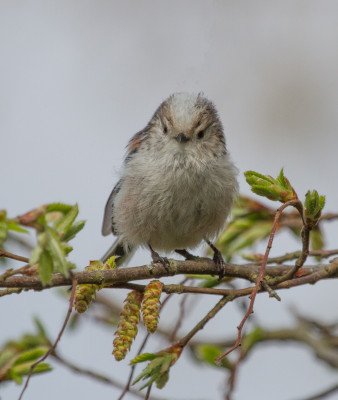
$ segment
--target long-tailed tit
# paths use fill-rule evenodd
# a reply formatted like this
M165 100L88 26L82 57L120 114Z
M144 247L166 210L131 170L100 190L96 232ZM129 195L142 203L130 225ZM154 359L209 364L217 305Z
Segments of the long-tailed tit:
M169 251L193 248L205 240L214 249L214 261L222 265L221 255L209 240L214 239L224 227L238 189L237 170L229 157L226 147L222 124L213 103L200 94L174 93L160 105L146 127L130 140L120 179L114 188L106 204L101 234L107 235L112 233L119 237L101 260L105 261L112 255L120 256L122 260L138 246L145 246L149 248L154 261L160 261L165 264L167 260L159 256L157 251Z

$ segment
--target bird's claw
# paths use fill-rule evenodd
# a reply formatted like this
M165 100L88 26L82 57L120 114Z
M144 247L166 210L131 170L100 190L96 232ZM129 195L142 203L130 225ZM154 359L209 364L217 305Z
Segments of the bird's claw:
M169 274L169 265L170 265L169 261L167 257L162 257L158 255L159 256L156 256L152 257L153 263L159 263L163 265L163 266Z
M225 275L225 262L221 253L217 248L216 246L211 243L207 238L206 241L207 243L214 252L213 260L217 267L218 271L219 280L221 280Z
M150 252L151 250L151 255L153 263L159 263L163 265L163 266L169 274L169 266L170 264L168 258L160 256L157 252L153 250L151 246L149 244Z
M214 255L213 260L217 267L218 273L218 279L221 280L225 275L225 263L223 258L220 252L218 250L214 252Z

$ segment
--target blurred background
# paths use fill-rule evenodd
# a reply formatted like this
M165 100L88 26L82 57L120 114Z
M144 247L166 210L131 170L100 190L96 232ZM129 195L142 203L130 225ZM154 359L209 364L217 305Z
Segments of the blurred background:
M316 189L327 198L326 211L337 211L338 199L337 179L338 121L338 3L334 0L322 2L312 0L280 1L134 1L13 1L0 1L0 163L1 191L0 205L13 217L45 203L59 201L80 205L80 218L87 219L87 225L73 242L75 248L70 258L80 268L103 255L113 238L101 236L101 224L105 202L118 177L127 142L132 135L144 127L161 101L175 91L202 92L215 103L224 124L228 148L240 171L241 193L250 194L242 173L249 169L277 176L281 166L302 199L308 189ZM242 365L236 387L235 399L245 399L259 392L259 399L291 400L298 399L325 388L336 381L336 374L300 345L266 345L257 351ZM335 281L280 292L282 303L261 294L255 304L255 320L269 327L291 326L290 309L329 323L337 319L337 293ZM51 337L56 338L67 309L67 303L54 289L45 292L6 296L0 300L0 344L33 329L32 315L38 316L45 324ZM75 332L64 335L59 346L61 353L81 365L109 375L124 383L129 373L128 360L117 364L111 355L113 331L85 320ZM163 392L153 389L152 394L172 399L222 399L226 380L222 371L194 364L187 353L171 370L171 378ZM120 391L72 373L55 363L55 371L32 379L25 395L26 399L92 398L117 399ZM243 313L237 306L228 306L197 336L201 339L235 335ZM215 299L193 297L194 306L180 331L181 335L193 326L215 304ZM278 255L298 249L300 244L285 233L276 237L272 254ZM180 304L178 295L161 318L161 327L170 327ZM337 221L325 225L327 248L337 248ZM0 389L1 400L17 398L21 388L11 382ZM139 250L129 265L134 266L149 262L149 254ZM149 343L145 351L158 351L165 343L155 337ZM122 303L125 291L108 293Z

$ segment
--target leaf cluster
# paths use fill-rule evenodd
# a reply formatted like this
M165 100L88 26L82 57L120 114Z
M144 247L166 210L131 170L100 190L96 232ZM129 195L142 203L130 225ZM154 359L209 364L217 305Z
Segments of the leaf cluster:
M39 216L35 222L40 228L37 234L37 244L32 253L29 262L32 266L37 264L41 282L45 285L50 282L53 272L58 272L68 277L70 269L74 268L74 265L67 260L67 255L74 249L67 243L85 226L85 220L75 221L79 211L77 203L73 206L60 203L48 204L44 213Z
M141 363L146 361L150 361L141 373L136 378L133 382L133 385L142 380L148 380L140 389L141 390L155 382L158 389L162 389L168 381L169 377L169 371L171 366L176 362L180 355L182 351L182 347L178 345L174 345L170 347L157 353L145 353L138 356L133 359L129 364L133 365L137 363Z
M21 385L24 376L28 374L33 364L45 354L50 347L50 343L46 335L44 328L38 320L35 321L37 329L37 334L24 334L19 340L7 342L0 351L0 382L5 381L12 380ZM39 363L34 369L33 374L50 371L52 369L48 363Z
M244 196L240 196L234 206L232 214L233 219L219 237L216 244L217 248L225 255L229 262L233 255L245 248L251 247L269 236L273 225L275 210L267 206L260 202ZM289 213L285 213L277 227L277 232L283 229L287 229L297 236L300 236L302 223L302 217L313 230L310 237L312 249L319 250L323 248L324 244L324 240L318 223L321 212L325 204L325 196L319 196L317 190L307 192L303 205L299 202L299 207L303 215ZM297 194L284 174L283 168L276 179L268 175L263 175L254 171L249 171L245 172L246 179L254 193L272 200L284 203L291 200L298 200ZM255 261L255 255L244 257ZM298 217L298 224L294 223Z
M246 178L247 182L251 187L251 190L258 195L266 197L271 200L278 201L284 203L291 200L297 200L298 198L297 194L291 185L289 181L284 175L283 169L281 169L280 173L276 179L268 175L263 175L254 171L246 171L244 174Z

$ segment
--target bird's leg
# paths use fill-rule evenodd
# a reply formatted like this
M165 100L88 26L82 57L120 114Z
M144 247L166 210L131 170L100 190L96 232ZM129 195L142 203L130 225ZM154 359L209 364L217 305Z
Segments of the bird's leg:
M163 265L167 272L169 272L169 262L167 258L165 257L161 257L157 252L153 250L153 249L149 242L148 245L148 246L151 252L151 256L154 263L160 263Z
M220 280L224 277L225 273L225 262L221 253L213 243L212 243L207 239L205 239L206 242L214 252L213 260L214 262L217 266L218 270L219 280Z
M194 260L200 257L196 256L195 256L186 250L184 249L176 249L175 252L179 254L185 258L187 260Z

